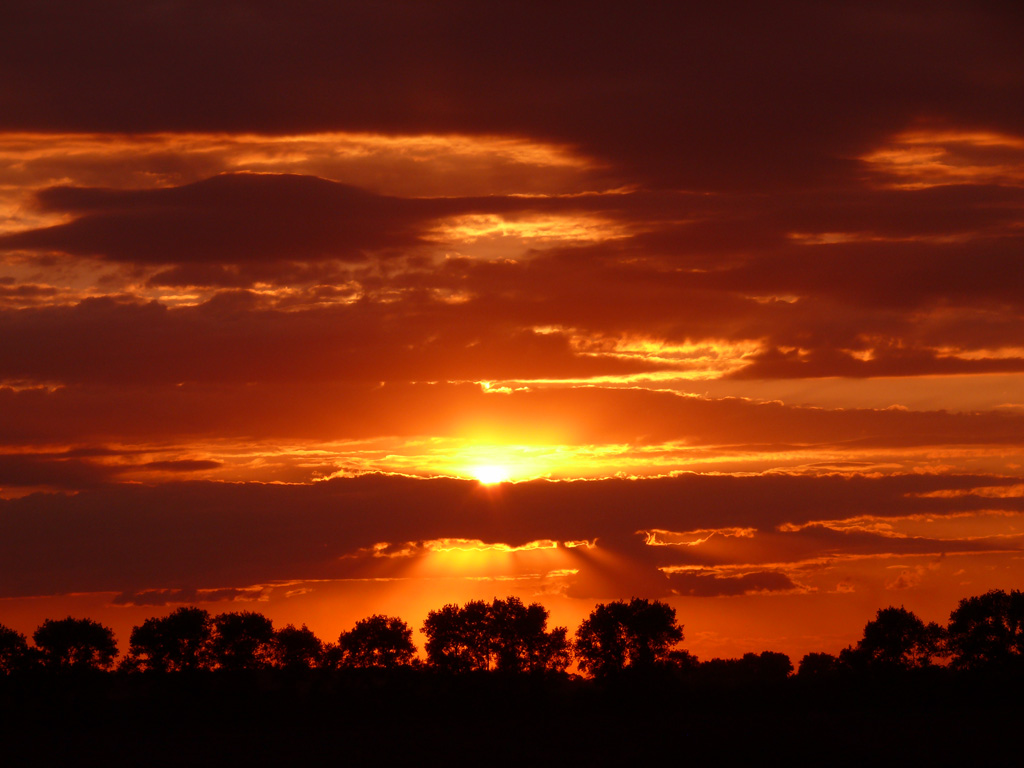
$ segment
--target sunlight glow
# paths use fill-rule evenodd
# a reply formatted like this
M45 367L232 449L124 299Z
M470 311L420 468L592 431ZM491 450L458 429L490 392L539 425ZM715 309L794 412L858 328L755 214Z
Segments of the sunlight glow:
M448 447L437 446L438 450L433 457L419 456L412 460L419 472L433 464L436 471L474 480L485 486L529 480L541 477L550 477L577 467L579 463L559 445L525 445L487 441L482 443L469 440L455 441Z
M510 480L510 474L507 468L501 466L492 465L488 466L480 466L476 467L471 470L472 475L482 484L487 485L499 484Z
M451 218L442 222L434 229L431 238L440 242L468 244L484 239L496 241L505 238L546 242L568 241L575 242L599 242L627 237L629 233L627 229L607 219L594 215L566 214L526 215L471 214Z

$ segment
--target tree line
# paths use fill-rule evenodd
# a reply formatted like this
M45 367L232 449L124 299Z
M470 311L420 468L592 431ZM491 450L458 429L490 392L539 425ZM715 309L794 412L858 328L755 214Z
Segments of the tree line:
M374 615L361 620L331 643L325 643L304 625L275 628L268 617L253 611L212 614L196 606L180 607L166 616L150 618L132 629L128 651L121 659L112 629L90 619L47 619L33 632L31 645L26 637L0 623L0 675L44 671L117 671L125 673L174 673L209 671L386 669L415 668L448 673L486 672L564 674L574 661L583 674L602 680L626 673L665 672L704 674L719 680L781 680L794 673L787 655L769 651L733 659L717 659L701 662L681 647L683 632L674 608L661 601L636 598L597 605L570 638L566 627L548 628L549 611L538 603L526 605L516 596L490 601L474 601L430 611L423 625L426 659L419 658L409 625L398 617ZM796 676L808 679L945 666L954 671L980 670L1017 672L1024 668L1024 593L997 590L961 600L946 626L925 622L903 607L882 608L865 626L862 638L836 655L810 652L800 661Z

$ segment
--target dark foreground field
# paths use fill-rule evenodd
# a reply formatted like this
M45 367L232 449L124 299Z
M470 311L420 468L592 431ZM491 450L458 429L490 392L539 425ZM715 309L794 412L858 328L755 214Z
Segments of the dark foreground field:
M393 675L311 676L274 675L166 677L88 675L77 679L39 677L5 681L0 689L0 738L4 765L103 766L284 766L415 765L532 766L543 765L717 765L779 763L791 765L1018 766L1024 762L1021 728L1024 706L1016 685L1003 681L924 679L844 682L787 680L784 684L708 688L674 681L627 681L599 686L583 680Z

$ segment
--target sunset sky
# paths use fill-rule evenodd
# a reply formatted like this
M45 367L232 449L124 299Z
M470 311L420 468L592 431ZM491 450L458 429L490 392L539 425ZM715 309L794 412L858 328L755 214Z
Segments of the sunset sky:
M1004 2L696 3L411 1L267 2L7 0L0 26L0 622L28 634L46 617L87 616L113 626L124 648L132 625L190 603L218 612L258 609L280 625L305 622L326 641L372 612L400 615L417 629L431 607L510 595L545 604L570 633L598 602L647 596L674 605L690 650L702 659L762 650L835 652L855 640L878 608L896 604L942 624L961 597L1024 583L1024 6Z

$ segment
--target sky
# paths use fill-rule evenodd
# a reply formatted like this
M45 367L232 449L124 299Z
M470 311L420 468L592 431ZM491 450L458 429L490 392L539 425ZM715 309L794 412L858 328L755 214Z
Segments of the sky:
M263 612L279 625L305 623L327 641L371 613L399 615L415 626L442 604L514 595L544 604L570 633L597 603L637 596L669 602L699 659L775 649L798 657L855 643L876 609L895 604L943 624L961 597L1022 586L1024 559L1024 7L1008 2L553 3L348 1L248 2L9 0L0 34L0 622L28 634L45 618L88 616L114 628L124 647L132 626L183 605Z

